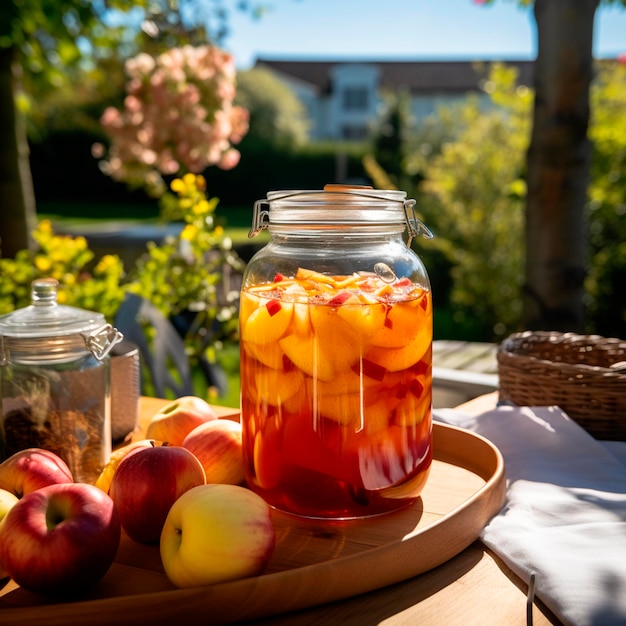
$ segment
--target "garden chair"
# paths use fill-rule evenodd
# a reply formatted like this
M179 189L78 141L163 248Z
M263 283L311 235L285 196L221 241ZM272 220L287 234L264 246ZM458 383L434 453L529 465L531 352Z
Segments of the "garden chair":
M149 301L135 294L127 294L116 315L114 322L115 327L124 334L125 338L138 346L143 364L141 380L142 393L146 393L151 385L156 396L166 398L172 395L176 398L194 394L190 364L185 349L183 340L170 321ZM146 373L151 380L147 380Z

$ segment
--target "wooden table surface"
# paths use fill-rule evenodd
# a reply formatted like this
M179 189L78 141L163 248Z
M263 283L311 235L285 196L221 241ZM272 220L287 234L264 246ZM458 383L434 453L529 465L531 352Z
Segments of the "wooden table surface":
M403 582L345 600L254 622L279 626L341 623L362 625L381 624L393 626L414 624L452 626L458 624L465 626L480 625L514 626L527 624L527 586L478 540L454 558L433 570ZM490 393L456 407L472 414L478 414L494 407L497 400L497 393ZM532 621L534 625L559 624L558 620L537 600L532 607ZM163 400L143 397L141 401L140 425L145 426L149 417L163 405ZM239 412L233 409L219 408L221 415L235 418Z
M255 624L289 625L332 624L386 625L393 626L413 624L443 626L501 625L511 626L527 624L527 587L492 553L479 541L475 541L467 548L445 563L413 578L365 594L299 611L277 615L267 619L257 620ZM140 427L134 435L135 439L143 437L148 420L168 401L143 397L140 404ZM493 393L475 399L457 407L469 413L477 414L494 407L498 396ZM536 625L555 624L560 623L537 601L532 607L532 623ZM238 410L221 407L216 407L221 417L238 418ZM0 596L10 592L16 586L10 581L8 586L0 591ZM139 614L136 623L143 623ZM47 624L49 616L42 613ZM4 623L0 611L0 624Z

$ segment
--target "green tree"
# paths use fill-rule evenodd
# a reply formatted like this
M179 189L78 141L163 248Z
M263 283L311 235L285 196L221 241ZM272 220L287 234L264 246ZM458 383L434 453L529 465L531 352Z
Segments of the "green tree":
M237 93L235 102L250 111L250 127L244 143L262 143L291 148L302 145L307 141L310 124L305 107L289 87L266 68L254 68L237 73Z
M228 31L228 17L232 6L258 17L264 9L260 4L226 0L23 0L3 0L0 5L0 255L12 257L21 249L34 249L35 243L30 235L36 224L36 207L29 167L26 117L29 101L38 101L45 92L80 85L86 80L95 80L101 86L107 84L111 76L99 64L128 57L140 50L153 52L185 43L220 42Z
M426 259L434 250L444 254L451 265L452 285L449 296L454 308L455 321L475 330L486 339L499 338L522 327L522 309L524 208L526 199L525 160L532 120L533 91L516 83L516 70L495 64L485 85L495 106L485 111L472 98L462 107L445 107L416 136L410 169L422 172L425 178L415 196L424 219L439 235L435 240L421 243ZM590 228L583 253L588 260L589 270L585 285L586 332L621 336L626 320L626 300L619 295L626 280L626 178L623 173L626 169L626 64L604 62L596 65L596 74L590 93L592 115L588 132L592 143L591 176L584 216Z
M422 244L426 251L432 247L441 251L451 263L452 285L450 299L454 309L456 322L473 327L484 338L502 337L517 328L521 315L520 285L522 281L524 182L522 178L530 124L530 107L532 92L516 84L517 73L515 69L495 64L486 83L495 107L487 112L476 98L470 98L464 106L449 107L439 112L441 126L449 137L435 146L435 152L415 150L412 168L422 172L424 177L417 200L425 220L437 233L437 239ZM430 146L429 137L443 136L431 131L420 135L422 144Z
M390 94L386 96L386 113L375 131L372 143L374 157L377 163L386 173L389 179L388 183L399 189L404 189L408 186L413 186L413 181L407 178L407 158L409 154L409 140L411 131L410 98L408 93L402 92L398 94Z
M531 139L526 158L528 191L525 213L525 278L523 288L523 318L525 328L583 332L584 328L584 289L586 270L585 250L586 230L584 211L587 195L591 157L591 145L587 133L589 122L589 92L593 69L592 45L595 13L602 0L577 0L574 10L572 0L517 0L521 6L533 5L537 34L537 53L534 84L535 93ZM603 0L603 4L626 5L626 0ZM482 4L490 4L495 0L483 0Z
M587 208L589 273L586 281L587 305L588 314L593 324L592 330L600 329L601 333L612 336L623 336L626 325L626 299L623 295L623 287L626 283L626 63L614 64L602 63L599 68L591 95L591 115L590 136L593 146L593 154L591 162L591 181Z

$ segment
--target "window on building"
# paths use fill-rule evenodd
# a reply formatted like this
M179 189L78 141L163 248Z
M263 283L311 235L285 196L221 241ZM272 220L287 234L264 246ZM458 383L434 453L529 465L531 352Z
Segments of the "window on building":
M347 111L365 111L368 107L368 89L363 86L348 86L343 91L343 109Z
M365 125L343 125L341 128L341 137L346 140L361 140L366 139L368 135L367 128Z

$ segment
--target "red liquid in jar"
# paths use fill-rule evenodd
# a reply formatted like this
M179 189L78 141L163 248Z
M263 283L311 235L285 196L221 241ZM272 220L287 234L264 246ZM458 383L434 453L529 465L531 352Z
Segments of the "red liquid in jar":
M302 269L292 278L277 275L276 280L244 289L241 296L240 322L241 336L241 409L245 465L248 485L275 508L302 516L326 518L348 518L375 515L402 508L415 500L424 487L432 460L432 304L430 291L403 278L388 283L373 274L329 276Z

